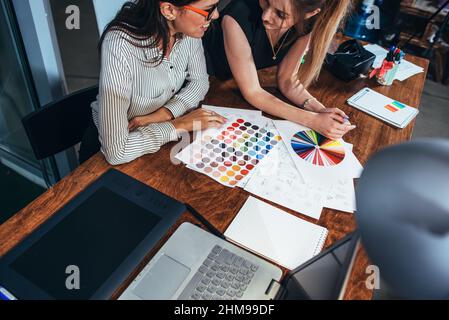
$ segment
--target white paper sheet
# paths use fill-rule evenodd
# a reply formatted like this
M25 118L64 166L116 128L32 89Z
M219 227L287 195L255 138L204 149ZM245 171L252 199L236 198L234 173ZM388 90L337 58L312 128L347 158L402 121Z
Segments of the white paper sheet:
M259 254L289 269L293 269L310 259L321 251L328 233L327 229L296 217L261 201L250 196L242 208L225 233L226 237Z
M403 81L414 75L424 72L424 69L406 60L402 60L402 61L396 74L395 80ZM374 44L370 44L363 47L366 49L376 55L376 59L373 65L373 68L380 68L384 59L387 57L388 51L382 47L378 45Z
M356 203L354 183L353 179L341 179L331 185L329 192L325 198L324 207L341 211L346 212L352 213L356 211Z
M325 201L330 189L330 184L321 185L313 182L306 183L293 162L284 144L282 143L270 152L269 156L262 161L252 175L244 189L253 194L290 209L313 218L319 220Z

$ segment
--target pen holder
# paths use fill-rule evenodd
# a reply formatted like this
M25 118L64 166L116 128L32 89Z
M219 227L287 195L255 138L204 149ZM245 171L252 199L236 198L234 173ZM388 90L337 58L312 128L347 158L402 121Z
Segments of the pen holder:
M392 85L397 73L399 66L399 64L395 63L391 63L391 67L389 69L387 66L384 72L379 72L376 77L378 83L382 85L388 86Z

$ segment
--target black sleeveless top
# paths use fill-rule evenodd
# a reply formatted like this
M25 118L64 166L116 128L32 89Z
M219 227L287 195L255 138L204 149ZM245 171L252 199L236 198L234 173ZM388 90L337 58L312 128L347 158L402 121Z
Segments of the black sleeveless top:
M210 29L203 38L203 44L207 63L208 73L221 79L230 79L232 75L226 55L224 46L223 31L221 26L222 18L227 15L233 17L240 26L245 34L252 51L254 62L257 70L277 65L281 62L293 44L292 37L296 37L296 33L293 27L284 43L284 46L280 49L275 60L273 60L273 52L265 29L262 20L262 11L258 0L233 0L220 14L220 18L212 24ZM275 52L279 49L276 45ZM285 39L282 36L280 42Z

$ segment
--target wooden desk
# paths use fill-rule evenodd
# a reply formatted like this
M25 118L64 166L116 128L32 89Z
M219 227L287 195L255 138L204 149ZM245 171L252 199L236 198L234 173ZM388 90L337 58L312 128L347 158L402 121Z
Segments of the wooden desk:
M170 160L171 142L155 154L145 156L125 165L118 166L117 169L178 200L190 204L211 221L220 231L224 232L248 197L248 192L238 188L232 189L225 187L205 176L186 168L182 165L175 166ZM403 82L397 82L391 87L380 87L368 80L358 80L348 84L339 81L324 71L318 85L309 90L328 107L341 107L350 117L352 122L357 124L358 128L346 136L345 140L354 144L354 152L363 165L376 151L384 147L402 142L410 139L413 130L414 122L404 130L395 129L345 104L345 100L367 85L388 96L415 107L419 106L426 73L415 76ZM100 153L92 158L5 223L0 226L0 257L10 250L87 186L110 168ZM330 232L325 244L326 248L356 228L355 220L352 214L325 209L319 222L289 210L286 211L327 228ZM244 108L249 106L242 98L233 81L221 83L212 79L210 92L206 100L207 104ZM358 254L345 297L347 299L370 299L373 293L365 287L366 268L370 263L362 248ZM151 258L158 248L154 248L111 298L116 298ZM260 72L263 85L275 93L273 69ZM186 212L175 227L162 239L157 247L161 245L181 222L188 221L196 222ZM410 61L424 67L427 73L428 64L427 60L408 56Z

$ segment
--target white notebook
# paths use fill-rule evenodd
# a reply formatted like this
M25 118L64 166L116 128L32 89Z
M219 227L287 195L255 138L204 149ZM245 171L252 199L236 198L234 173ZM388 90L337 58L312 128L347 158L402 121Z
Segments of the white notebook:
M291 270L299 266L321 252L329 230L325 228L306 221L270 205L253 197L249 197L248 199L224 234L228 240L236 243L278 264Z
M364 88L348 100L348 104L377 118L399 128L405 128L417 115L419 111L415 108L413 108L379 93L369 88Z

